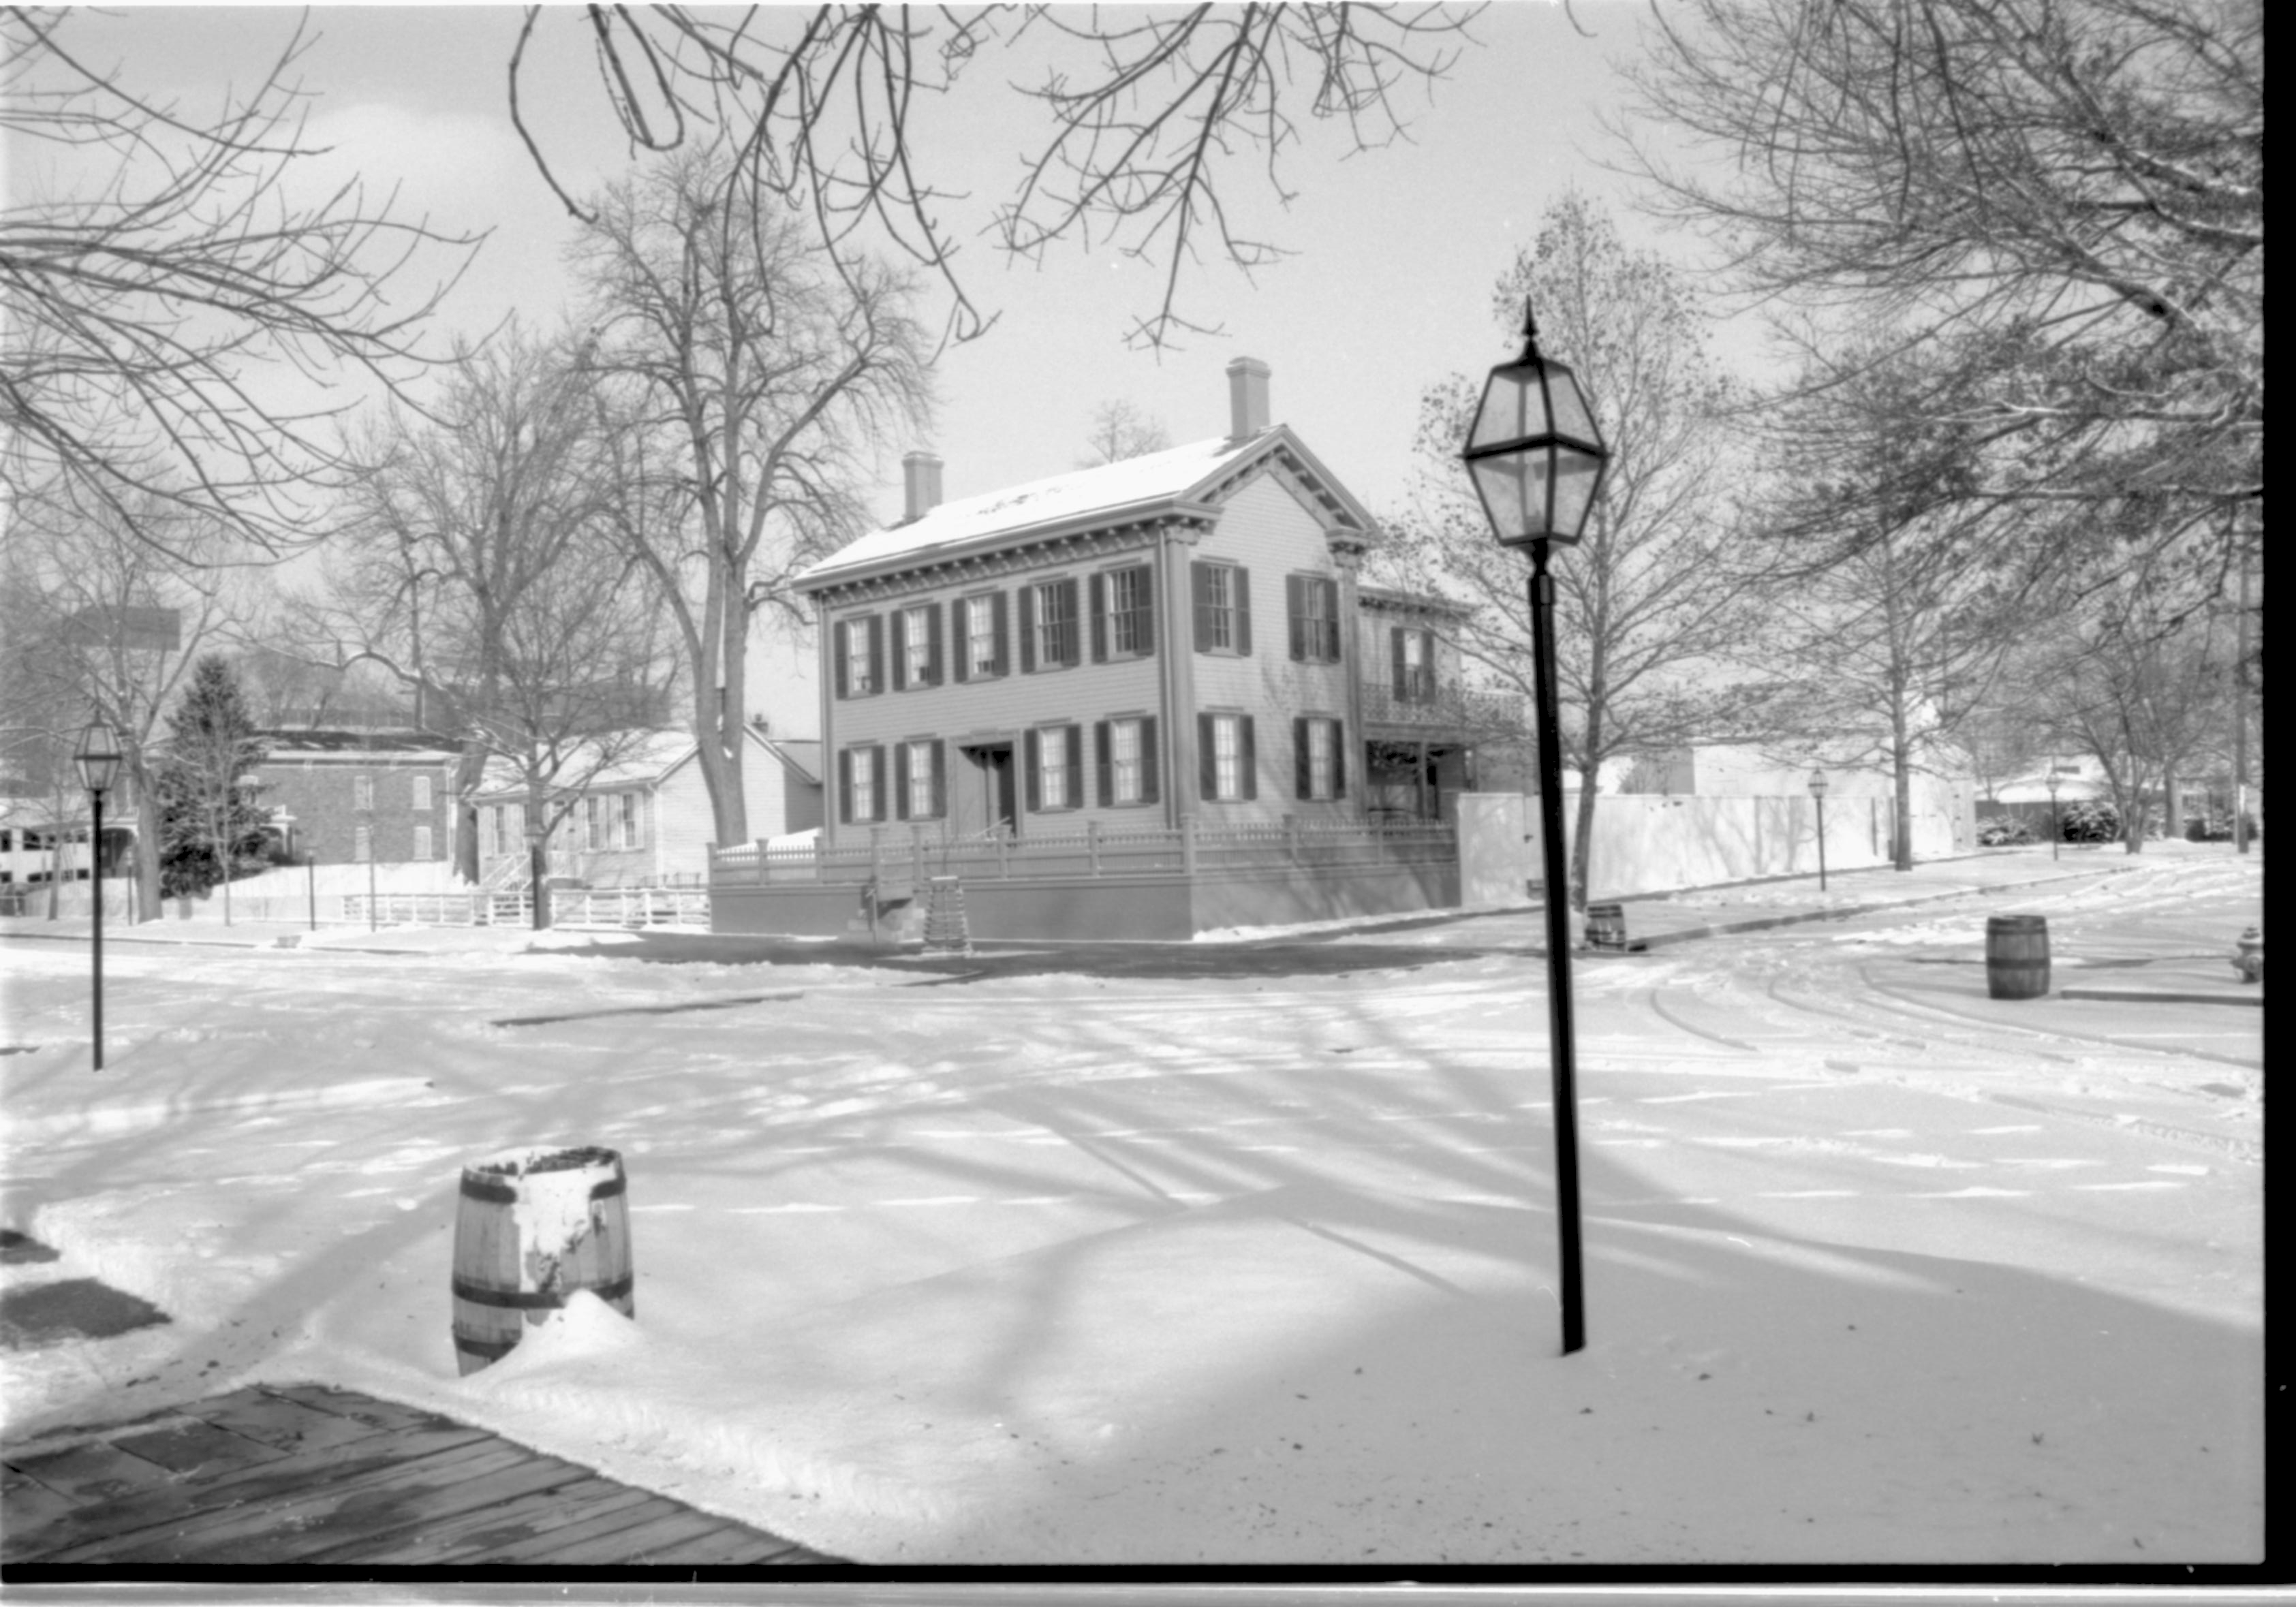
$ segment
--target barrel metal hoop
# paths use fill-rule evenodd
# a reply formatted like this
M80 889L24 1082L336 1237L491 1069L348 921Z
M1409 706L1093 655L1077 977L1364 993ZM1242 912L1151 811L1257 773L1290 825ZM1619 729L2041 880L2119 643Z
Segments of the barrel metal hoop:
M519 1197L516 1188L509 1184L496 1181L485 1174L476 1174L466 1170L463 1175L460 1188L463 1196L484 1201L498 1203L514 1203Z
M482 1306L525 1310L557 1309L563 1306L569 1294L575 1291L503 1290L473 1283L456 1276L450 1281L453 1297ZM586 1288L608 1303L629 1297L634 1288L634 1273L603 1285L576 1285L576 1289Z
M484 1357L490 1361L499 1359L512 1351L521 1341L516 1337L501 1341L488 1341L458 1332L453 1335L455 1349L460 1352Z

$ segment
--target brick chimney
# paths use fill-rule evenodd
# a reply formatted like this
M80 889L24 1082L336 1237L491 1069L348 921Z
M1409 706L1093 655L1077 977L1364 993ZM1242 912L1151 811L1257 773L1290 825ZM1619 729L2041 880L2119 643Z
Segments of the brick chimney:
M918 521L942 501L942 460L935 455L922 452L911 452L903 458L905 476L905 523Z
M1227 365L1231 406L1231 440L1239 441L1250 438L1268 428L1271 422L1269 399L1269 365L1253 357L1239 357Z

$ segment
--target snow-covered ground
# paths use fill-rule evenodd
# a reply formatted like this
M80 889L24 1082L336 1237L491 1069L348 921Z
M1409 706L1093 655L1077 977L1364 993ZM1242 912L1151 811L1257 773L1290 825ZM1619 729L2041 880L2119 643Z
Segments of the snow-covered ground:
M0 1357L9 1438L268 1380L322 1380L424 1406L833 1553L873 1562L2212 1562L2261 1555L2261 1012L2095 1004L2068 1031L1986 1007L1979 917L1930 905L1906 915L1689 945L1579 971L1580 1105L1589 1348L1559 1357L1543 973L1535 959L1489 955L1336 976L948 981L898 969L660 964L528 947L523 932L442 934L434 955L115 946L106 953L108 1069L90 1071L85 947L0 943L6 1003L4 1220L65 1252L9 1278L97 1275L169 1311L168 1326ZM460 1167L512 1145L610 1144L628 1168L636 1321L585 1300L486 1372L457 1376L447 1294ZM2256 866L2162 865L2051 907L2180 941L2259 907Z

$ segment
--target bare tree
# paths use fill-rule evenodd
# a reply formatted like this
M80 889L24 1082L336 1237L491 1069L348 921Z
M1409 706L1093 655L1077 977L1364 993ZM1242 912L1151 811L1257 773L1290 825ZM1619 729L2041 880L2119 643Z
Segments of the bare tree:
M1095 467L1167 450L1173 445L1164 424L1128 399L1117 398L1103 403L1095 410L1086 441L1088 455L1078 462L1079 468Z
M2069 564L2053 544L2028 539L2029 529L2061 515L2058 511L1969 497L1977 470L1964 435L1926 415L1914 398L1948 354L1889 348L1853 342L1815 360L1826 380L1803 385L1767 422L1771 481L1757 522L1779 555L1780 585L1735 656L1751 666L1792 663L1801 672L1791 706L1796 735L1820 740L1834 762L1885 768L1894 781L1894 865L1912 869L1912 776L1957 758L1964 726L1989 705L2008 655L2037 619L2046 618Z
M41 168L26 162L0 222L0 481L19 508L42 495L63 496L73 517L102 508L111 523L149 541L184 527L160 516L183 512L231 526L242 539L272 545L308 532L311 514L297 489L334 479L343 463L319 426L345 404L280 401L300 379L358 374L390 387L418 360L414 338L447 285L405 295L417 259L435 245L466 258L471 242L398 217L352 182L308 201L298 192L310 145L290 73L309 41L300 24L251 89L203 112L152 97L89 53L103 50L101 12L7 7L0 17L0 129L56 159L49 166L80 182L45 193Z
M1178 312L1182 266L1213 252L1249 272L1284 254L1237 222L1233 168L1250 161L1286 201L1277 161L1303 142L1300 118L1339 125L1350 154L1387 145L1405 132L1398 98L1406 86L1423 91L1448 72L1479 6L1254 4L1164 12L1039 4L1004 6L758 8L719 15L679 5L554 13L590 33L606 101L634 146L661 153L719 136L734 154L736 181L754 214L800 219L840 265L856 259L865 233L939 275L954 299L948 330L959 340L980 334L993 320L974 305L956 268L959 196L939 184L918 105L962 102L964 69L991 48L1045 52L1028 82L997 82L988 93L1021 95L1046 121L1024 153L1018 184L983 222L1010 255L1036 258L1058 241L1107 244L1164 268L1158 306L1135 320L1130 338L1157 347L1199 325ZM576 217L598 217L560 186L524 119L525 49L548 10L532 5L510 67L511 111L545 177Z
M1757 734L1774 688L1728 672L1725 660L1750 627L1759 572L1732 533L1731 494L1720 452L1733 392L1707 356L1707 324L1682 272L1657 254L1628 249L1598 205L1574 193L1550 210L1534 242L1498 281L1493 305L1502 327L1520 331L1526 297L1535 307L1543 350L1569 361L1583 381L1614 459L1583 542L1554 563L1564 762L1583 775L1572 875L1577 902L1587 898L1598 771L1608 758ZM1417 450L1421 466L1413 506L1394 521L1373 569L1398 583L1458 597L1475 610L1456 633L1457 649L1496 680L1529 696L1535 674L1525 562L1496 544L1457 459L1480 393L1480 381L1456 375L1423 394Z
M2056 740L2098 760L2112 796L2127 853L2142 851L2153 796L2165 791L2188 761L2222 741L2237 696L2232 623L2220 615L2179 614L2173 622L2152 586L2120 586L2049 635L2043 660L2045 676L2037 689L2046 727Z
M34 711L20 737L45 756L37 762L62 784L71 785L70 755L85 723L96 718L111 724L121 741L127 791L135 808L137 918L154 919L160 911L160 828L154 734L201 652L226 643L246 610L245 549L234 530L212 518L149 498L122 508L107 497L75 512L67 494L37 499L6 529L0 585L11 599L6 654L11 702Z
M2181 550L2218 587L2261 521L2263 406L2263 76L2261 0L1695 0L1656 12L1647 55L1628 70L1641 89L1636 123L1688 136L1696 155L1676 164L1629 131L1624 167L1655 184L1659 210L1704 226L1729 254L1726 282L1762 300L1899 331L1898 348L1874 347L1873 361L1949 336L1956 360L1929 368L1907 406L1969 439L1973 474L1961 499L2067 505L2081 516L2029 527L2038 539L2082 541L2106 564L2145 564L2149 554Z
M330 551L325 594L303 607L304 656L339 668L361 661L381 665L414 698L414 724L458 743L456 853L460 873L477 879L476 799L491 759L509 763L529 788L537 820L554 826L566 793L666 722L675 670L651 586L616 538L607 456L599 441L593 376L571 337L541 340L512 324L484 347L457 346L457 370L428 422L394 413L372 429L358 447L368 466L346 504L351 519Z
M831 263L792 217L758 209L757 194L722 152L681 151L606 192L572 251L595 334L588 365L600 382L599 439L622 546L663 598L682 644L701 763L719 843L749 840L738 745L747 718L745 682L752 617L771 606L804 619L787 584L800 570L868 527L864 492L874 480L878 443L920 427L931 413L925 335L912 316L909 290L898 276L866 258Z

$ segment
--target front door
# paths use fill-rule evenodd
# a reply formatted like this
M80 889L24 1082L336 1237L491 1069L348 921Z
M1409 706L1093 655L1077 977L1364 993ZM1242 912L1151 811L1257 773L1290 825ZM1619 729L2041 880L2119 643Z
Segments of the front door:
M966 818L960 823L961 832L1000 830L1007 836L1016 836L1018 824L1017 788L1013 743L1006 742L968 746L959 750L972 768L975 778L969 787L973 801L965 810Z

